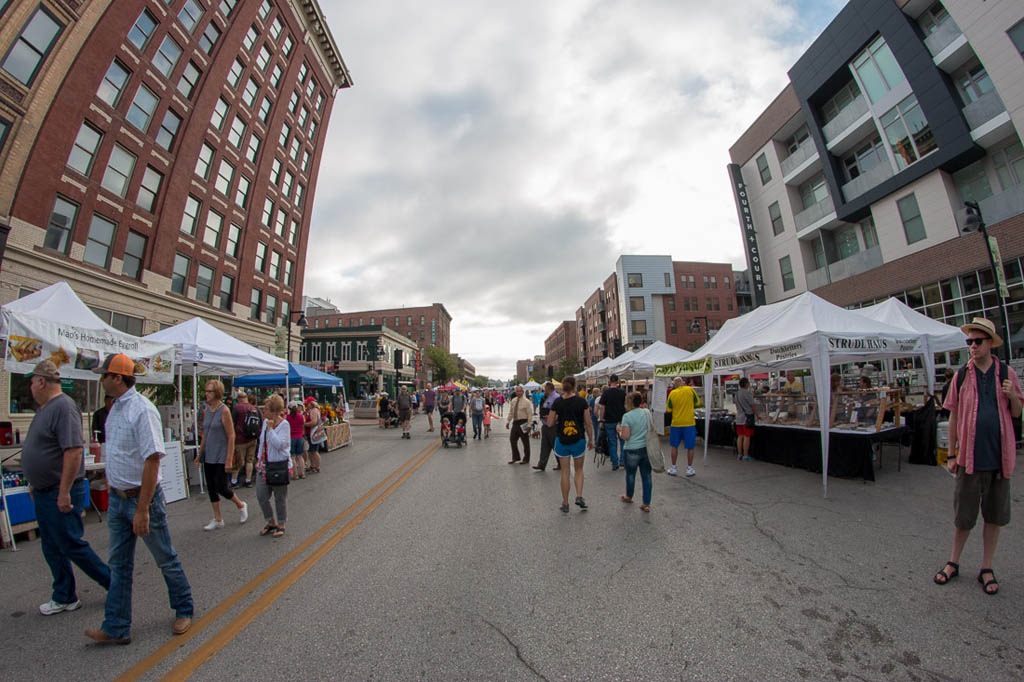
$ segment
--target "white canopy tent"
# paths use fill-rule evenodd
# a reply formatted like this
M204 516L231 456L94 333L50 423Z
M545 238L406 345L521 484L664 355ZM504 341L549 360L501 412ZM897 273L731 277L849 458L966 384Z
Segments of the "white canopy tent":
M521 386L527 391L537 390L542 388L541 384L531 379L531 380Z
M609 372L621 375L627 372L652 377L655 366L681 362L691 357L692 353L676 347L661 341L656 341L650 345L629 357L624 354L616 359Z
M684 362L657 367L655 371L658 376L731 374L762 370L784 370L810 367L817 389L816 394L821 436L823 489L826 496L828 491L828 451L831 395L829 377L830 365L844 363L924 354L924 344L916 333L869 318L856 311L842 309L809 292L790 299L760 307L745 315L727 321L716 335ZM711 410L705 410L705 462ZM705 405L710 401L711 381L705 381Z
M578 379L582 378L584 379L593 377L598 375L593 372L600 372L606 369L610 363L614 361L612 358L606 357L593 365L585 369L576 375Z

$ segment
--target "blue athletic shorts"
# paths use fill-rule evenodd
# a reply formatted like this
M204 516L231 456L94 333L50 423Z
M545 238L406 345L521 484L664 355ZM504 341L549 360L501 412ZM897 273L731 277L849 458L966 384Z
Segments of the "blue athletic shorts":
M697 429L696 426L689 426L685 427L670 427L670 446L678 448L681 443L687 451L694 449L696 444Z
M575 443L568 445L563 445L560 439L556 437L554 448L555 453L557 457L568 457L577 458L582 457L585 453L587 444L585 439L582 438Z

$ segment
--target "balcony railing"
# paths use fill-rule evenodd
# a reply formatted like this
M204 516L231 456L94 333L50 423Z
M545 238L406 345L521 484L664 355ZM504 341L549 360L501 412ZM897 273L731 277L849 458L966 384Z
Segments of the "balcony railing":
M836 138L844 131L851 126L869 110L867 101L863 95L859 95L837 114L837 116L826 124L822 129L826 142L829 142Z
M794 218L797 232L813 224L833 212L834 212L834 205L830 197L826 198L796 214Z
M1024 213L1024 185L1018 185L978 202L986 225L991 225L1007 219ZM966 209L962 208L956 212L956 220L962 230L965 224Z
M933 57L938 55L958 38L963 34L961 30L952 19L948 19L939 25L935 31L924 40L926 46Z
M874 167L845 184L841 187L845 200L848 202L859 196L893 176L893 171L891 165L887 160L883 160Z
M808 138L801 143L795 152L781 161L781 168L783 177L787 177L793 171L818 152L812 140Z
M994 118L1001 113L1006 111L1005 105L997 93L993 90L980 97L979 99L969 104L962 110L965 117L971 130L975 130Z
M883 265L880 247L875 246L819 269L807 273L807 290L813 290L834 282L854 276Z

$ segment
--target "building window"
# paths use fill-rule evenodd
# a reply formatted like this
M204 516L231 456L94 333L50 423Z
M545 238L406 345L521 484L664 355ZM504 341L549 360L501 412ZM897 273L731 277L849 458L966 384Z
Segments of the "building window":
M142 271L142 265L147 241L146 237L134 232L130 231L127 237L121 273L133 279L139 279Z
M247 51L251 52L254 48L255 44L259 37L259 31L255 25L251 25L243 41L243 43Z
M290 55L294 45L293 39L291 35L288 35L282 45L282 53L287 56Z
M869 217L860 223L860 226L866 250L877 247L879 243L878 238L873 219Z
M672 285L672 277L671 273L666 272L664 275L664 286L669 289Z
M724 284L724 288L728 289L731 288L730 280L731 279L727 276L723 278Z
M309 150L303 150L302 160L301 164L301 168L302 172L307 172L311 156Z
M221 276L219 307L225 310L230 310L232 301L234 285L234 277L224 274Z
M644 311L645 309L644 297L640 296L629 296L630 310L633 311Z
M868 48L853 60L852 66L872 103L878 102L889 90L906 79L903 74L890 49L883 38L879 36Z
M273 219L275 212L275 206L273 200L269 197L265 197L265 203L261 218L261 221L263 225L269 228L273 225Z
M684 297L683 300L683 311L689 312L691 308L690 299L690 297Z
M632 334L638 336L645 336L647 333L646 320L632 320L631 323Z
M910 95L895 107L884 114L880 119L891 147L896 158L897 164L901 170L937 148L937 144L915 96Z
M254 267L256 271L263 273L265 269L268 248L267 244L261 241L257 245L255 262Z
M627 273L627 286L630 288L643 288L643 278L641 273Z
M226 17L230 16L234 9L238 1L239 0L222 0L219 4L219 8L222 14Z
M855 81L851 80L835 95L822 106L822 112L823 124L826 124L832 120L855 99L860 95L860 90Z
M312 77L306 85L305 94L308 99L312 100L317 87L316 80Z
M196 4L195 0L187 0L178 14L178 18L185 28L188 33L193 33L197 26L203 14L203 10Z
M169 152L172 147L181 124L182 120L178 114L169 108L165 114L164 118L156 137L156 143Z
M246 124L242 118L236 114L229 129L228 138L229 143L237 149L241 149L242 141L245 132Z
M272 168L269 177L271 184L276 186L279 183L281 171L284 163L278 158L274 158L272 162Z
M283 30L283 25L279 17L275 17L275 18L271 24L269 31L270 36L276 43L279 39Z
M1023 57L1024 55L1024 21L1020 21L1007 32L1011 40Z
M714 306L712 297L706 297L705 302L705 309L708 311L712 311L714 310Z
M999 150L992 155L995 168L1002 190L1007 190L1019 184L1024 184L1024 147L1018 141L1006 147Z
M969 104L978 100L987 93L991 92L994 88L993 84L985 68L978 62L963 70L956 79L957 84L965 104Z
M153 213L160 187L162 183L163 175L150 166L147 166L142 179L136 203L139 206L148 212Z
M261 102L259 112L259 117L264 123L268 122L272 106L272 102L268 97L264 96Z
M268 324L276 325L277 321L277 305L278 301L276 295L270 294L268 293L266 297L265 314L265 319Z
M782 280L783 290L788 291L795 288L795 281L790 256L787 255L780 259L779 263Z
M375 317L371 316L369 319L369 323L370 325L374 325L375 323Z
M302 106L299 115L297 119L298 126L304 130L308 120L309 114L309 110L306 106Z
M222 130L224 125L225 120L230 107L229 103L222 97L220 97L217 102L211 117L211 123L216 130Z
M295 206L300 209L304 207L304 195L305 189L304 184L300 183L296 186L296 190L294 200Z
M898 200L897 205L903 225L907 243L908 245L917 242L926 238L926 231L915 194L911 194Z
M209 180L211 166L215 151L209 144L204 142L197 161L195 173L205 180Z
M717 277L715 276L711 276L710 279L710 285L712 289L717 289L718 287L717 281Z
M282 254L276 250L271 253L270 268L269 277L275 281L280 281L281 268Z
M251 290L250 305L250 318L259 322L260 316L260 310L262 299L262 291L256 287Z
M44 247L67 255L70 244L70 238L73 231L79 207L58 194L49 221L44 239Z
M209 55L221 35L221 30L212 20L207 26L199 39L199 46L205 53Z
M284 267L284 281L285 285L290 287L293 286L293 262L290 260L286 260Z
M242 100L246 106L251 108L253 106L259 91L259 84L254 78L250 77L242 94Z
M247 207L251 183L250 179L244 175L240 174L235 195L235 204L244 209Z
M245 155L249 162L256 163L262 139L255 133L251 133Z
M110 251L116 229L116 224L94 213L87 240L83 261L105 269L109 266Z
M772 178L769 166L765 154L763 153L757 157L756 162L762 185L767 184Z
M288 240L289 244L293 246L297 246L297 239L299 231L299 222L297 219L293 219L291 223Z
M289 171L285 171L284 181L281 188L283 194L287 197L291 196L292 189L295 178L294 174Z
M102 186L124 198L133 172L136 160L136 156L123 148L119 145L115 144L112 150L108 165L101 182Z
M270 0L262 0L261 5L259 10L260 18L265 21L268 17L272 10L272 5Z
M180 230L185 233L194 236L196 230L198 218L201 208L201 202L193 196L189 195L186 201L181 223Z
M206 226L203 237L203 242L214 249L218 247L224 219L222 215L211 209L207 215Z
M71 168L86 176L90 174L94 157L102 138L102 133L84 121L75 140L67 164Z
M860 245L858 233L858 227L855 225L847 225L835 231L834 238L840 261L859 253L860 249Z
M226 249L226 254L234 258L237 258L241 234L241 227L234 223L230 223L228 231Z
M175 258L171 281L171 286L172 292L185 295L187 286L187 281L189 272L190 258L177 252Z
M673 320L670 320L670 333L674 334L678 333L677 325L677 321L675 319L671 319Z
M298 159L299 152L301 148L301 141L297 135L292 138L292 142L290 147L289 156L293 161L297 161Z
M108 105L112 107L116 107L122 93L130 77L130 71L122 65L119 61L115 59L111 63L98 89L97 96Z
M288 138L291 132L291 126L286 122L282 124L282 128L279 139L279 146L283 148L287 147Z
M224 195L229 196L230 187L234 177L235 169L233 165L226 159L222 158L215 182L215 189Z
M236 89L245 69L245 64L236 58L233 63L228 75L227 81L232 89Z
M152 58L152 62L159 72L166 77L169 77L182 53L182 47L168 34L164 39L156 53Z
M276 89L279 85L283 74L283 69L279 63L275 63L269 80L271 87Z
M321 112L325 99L322 91L317 93L315 104L315 109Z
M878 165L887 162L883 145L880 137L876 137L842 159L846 180L849 181L869 171Z
M828 199L829 195L824 175L819 175L804 183L799 188L803 209L805 210L819 203Z
M144 50L146 44L157 24L156 20L147 10L143 10L130 31L129 30L128 38L140 51Z
M185 67L177 85L177 89L186 99L190 99L194 91L201 74L200 70L191 60Z
M708 275L704 275L703 278L703 288L707 289L710 288L710 283Z
M667 306L669 311L673 313L676 309L676 302L674 297L668 297L667 300Z
M140 130L146 132L151 121L159 101L158 97L144 85L140 85L133 101L126 116L127 120Z
M213 268L201 263L197 266L197 276L195 296L196 300L206 303L211 303L212 287L215 274Z
M272 55L266 44L261 46L256 58L256 64L260 70L265 72L269 64Z
M351 361L351 344L346 342L341 342L341 361L346 362Z
M285 226L287 222L287 216L285 210L279 210L276 216L274 227L274 233L283 238Z

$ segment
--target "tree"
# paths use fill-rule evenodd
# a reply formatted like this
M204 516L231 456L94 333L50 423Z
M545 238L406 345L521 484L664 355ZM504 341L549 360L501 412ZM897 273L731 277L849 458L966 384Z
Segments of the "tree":
M435 346L428 346L426 350L427 361L433 369L434 379L435 382L443 383L454 377L458 370L457 364L452 356L442 348Z
M571 356L565 358L561 361L556 369L556 378L560 380L566 376L578 374L583 369L581 368L577 357Z
M488 386L490 380L485 376L479 375L474 377L471 383L472 386L482 388Z

